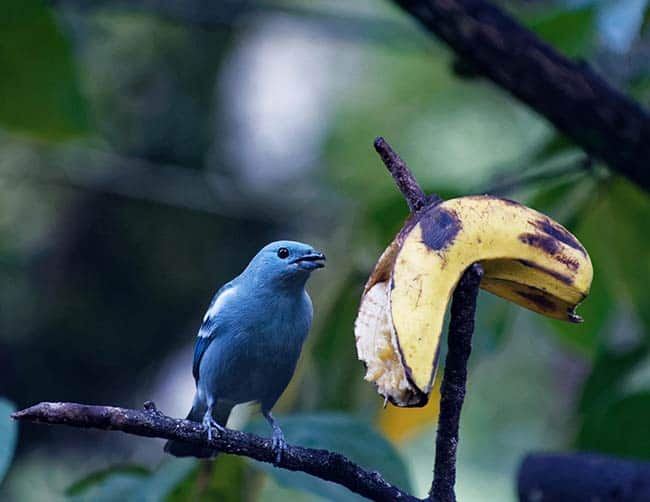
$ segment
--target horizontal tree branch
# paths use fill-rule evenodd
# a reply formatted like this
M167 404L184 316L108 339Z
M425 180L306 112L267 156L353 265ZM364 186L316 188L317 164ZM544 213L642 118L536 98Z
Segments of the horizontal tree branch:
M294 471L301 471L325 480L339 484L358 494L376 501L403 501L414 502L419 500L386 481L378 472L366 470L339 453L288 445L279 463L275 464L276 454L269 439L243 432L228 430L208 441L205 429L201 424L187 420L170 418L159 412L151 402L146 402L144 411L108 406L88 405L65 402L42 402L26 409L11 414L13 419L29 422L66 425L76 427L115 430L139 436L178 440L209 447L225 453L249 457L256 460L274 464L278 467Z
M536 453L527 456L521 464L517 478L518 499L523 502L540 501L554 501L597 500L601 502L612 502L616 501L637 502L650 500L650 462L641 462L621 459L609 456L585 453L568 454L544 453Z
M500 9L483 0L393 0L423 24L427 29L449 45L478 74L485 76L542 115L588 153L606 162L614 169L650 191L650 115L646 109L608 84L585 63L572 61L559 53Z

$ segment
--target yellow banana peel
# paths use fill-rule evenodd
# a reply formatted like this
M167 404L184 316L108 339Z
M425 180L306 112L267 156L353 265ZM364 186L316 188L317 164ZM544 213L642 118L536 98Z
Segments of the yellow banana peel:
M436 371L443 321L452 294L463 273L472 263L480 262L484 270L481 287L490 292L548 317L578 323L582 319L575 314L575 307L588 295L593 273L591 261L585 249L571 233L550 218L517 202L492 196L469 196L449 200L426 207L409 218L397 236L380 257L364 289L355 326L355 335L358 355L368 368L365 379L375 383L379 393L398 406L422 406L427 403Z

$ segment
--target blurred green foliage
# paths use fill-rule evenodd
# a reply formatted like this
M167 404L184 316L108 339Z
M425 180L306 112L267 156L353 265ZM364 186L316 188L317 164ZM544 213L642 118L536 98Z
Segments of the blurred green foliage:
M591 254L595 272L591 294L579 311L586 321L579 326L550 321L481 293L460 448L459 498L511 500L516 462L530 449L573 448L650 459L650 440L645 418L650 412L650 301L645 289L650 276L650 204L647 191L621 179L549 128L547 123L481 78L455 75L452 54L425 35L390 2L290 1L113 3L68 1L52 2L6 0L0 8L0 194L0 392L21 407L46 398L136 405L152 396L166 413L183 414L192 390L189 357L196 327L214 290L241 270L253 253L270 239L288 237L310 241L326 250L329 266L311 282L316 318L298 373L280 404L287 439L301 445L335 449L423 496L430 482L435 426L424 413L420 420L399 420L411 410L391 410L390 420L379 421L383 402L363 379L364 369L355 356L352 328L361 289L376 258L402 224L408 209L371 147L373 137L384 134L408 162L425 189L445 197L488 192L515 198L553 216L576 234ZM0 499L42 500L45 494L81 500L284 500L346 500L355 498L330 483L223 455L212 464L163 458L160 444L153 441L26 425ZM577 1L501 2L547 42L574 58L588 58L611 82L646 105L650 103L648 3ZM0 480L13 456L16 426L0 419ZM267 436L267 426L253 421L251 429ZM0 415L6 417L13 407L1 400ZM616 23L627 28L621 37L611 30ZM381 435L397 438L392 446Z
M80 89L75 61L71 45L57 23L51 7L41 0L4 0L0 6L0 32L2 36L0 47L0 63L2 70L0 81L0 123L9 128L26 132L45 139L55 140L86 133L89 128L85 104Z
M561 8L540 16L536 16L528 23L528 27L534 31L543 39L565 54L572 57L581 56L583 57L595 48L595 39L597 34L594 29L596 16L594 5L587 5L581 8L571 9Z
M123 466L114 466L109 468L94 472L69 486L66 491L66 495L73 497L80 495L84 495L88 490L97 489L110 477L117 478L121 478L125 480L130 480L134 483L141 479L145 478L151 473L143 467L134 465L132 466L125 465ZM124 482L129 484L129 481Z
M221 455L211 462L196 462L195 469L164 498L170 502L192 500L216 500L226 502L238 502L242 500L253 500L257 493L253 479L254 475L248 467L245 459L234 456Z
M67 494L71 500L78 502L93 501L109 501L120 500L138 502L155 502L165 500L168 496L192 471L197 461L193 459L166 459L152 474L135 466L129 467L118 467L92 474L86 478L77 482L67 490Z

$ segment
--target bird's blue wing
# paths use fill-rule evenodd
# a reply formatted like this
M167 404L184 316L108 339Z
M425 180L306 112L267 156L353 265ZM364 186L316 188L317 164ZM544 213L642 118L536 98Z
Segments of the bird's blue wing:
M212 340L212 337L197 337L195 345L193 364L193 375L197 384L199 377L199 368L202 357Z
M231 282L221 288L214 296L204 317L196 339L195 346L193 364L193 376L198 383L199 375L199 369L202 358L207 348L217 335L217 321L219 310L223 307L225 298L234 292L234 288Z

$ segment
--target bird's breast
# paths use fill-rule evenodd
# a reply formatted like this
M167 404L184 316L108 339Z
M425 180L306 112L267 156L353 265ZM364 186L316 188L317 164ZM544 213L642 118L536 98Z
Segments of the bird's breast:
M293 373L311 322L311 305L307 305L303 302L285 301L280 297L258 305L245 316L240 317L221 327L218 335L208 348L201 366L201 373L206 379L203 383L220 395L239 402L274 399L280 395L288 383Z

